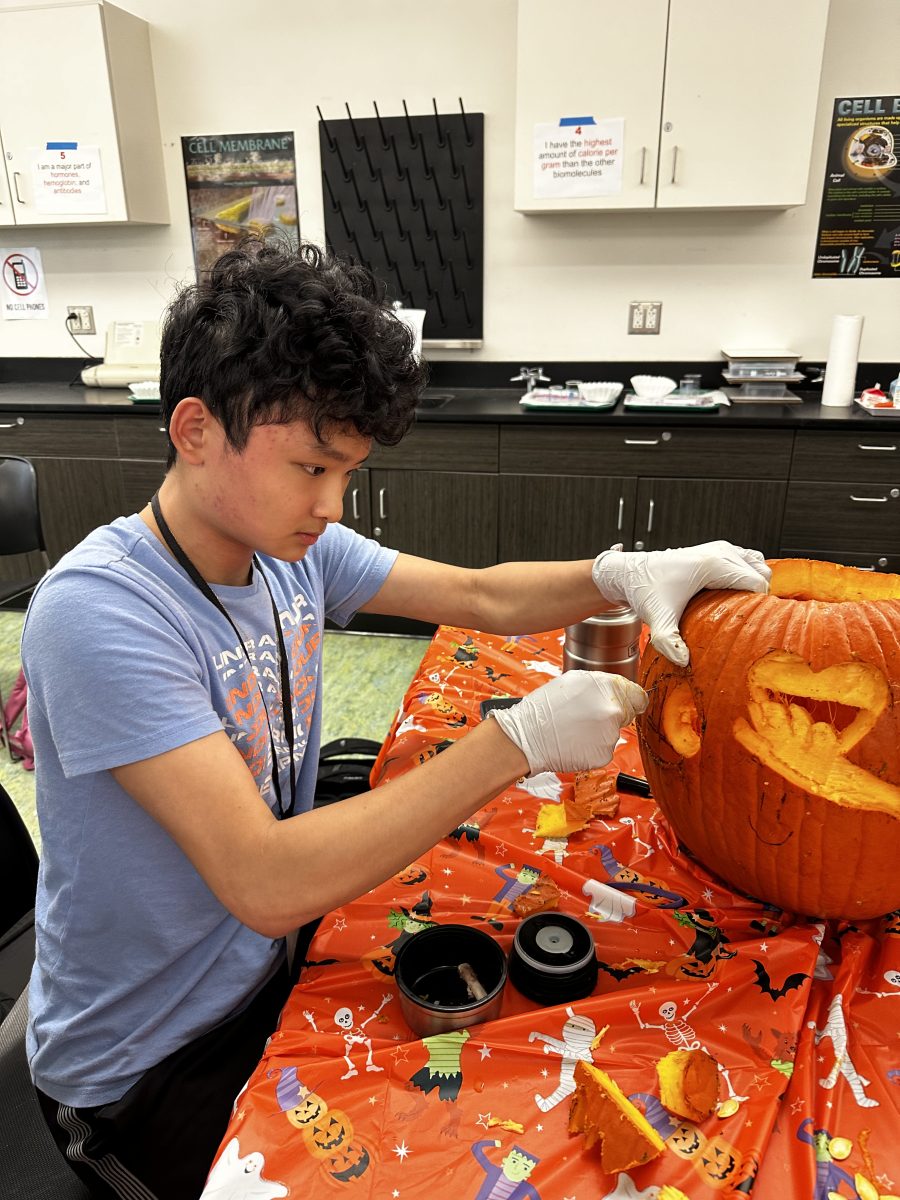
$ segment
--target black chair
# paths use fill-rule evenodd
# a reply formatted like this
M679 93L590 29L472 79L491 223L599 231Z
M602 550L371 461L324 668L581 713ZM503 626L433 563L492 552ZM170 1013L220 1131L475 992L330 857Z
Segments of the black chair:
M91 1200L91 1193L71 1170L52 1137L43 1118L32 1083L25 1053L25 1032L27 1024L27 991L23 993L0 1028L0 1096L2 1100L2 1120L0 1124L0 1200Z
M27 983L34 951L33 914L38 874L38 856L29 832L8 793L0 785L0 876L4 881L0 894L0 1021L4 1017Z
M0 1113L0 1200L90 1200L90 1193L70 1169L45 1125L31 1080L25 1049L25 1032L27 1024L27 985L34 957L34 910L39 858L29 832L6 790L0 785L0 877L4 882L0 894Z
M37 573L19 574L11 580L0 580L0 609L13 601L22 602L30 593L50 566L40 518L37 475L34 466L29 460L18 457L0 457L0 559L10 556L36 553L42 557L43 569ZM0 727L11 760L16 761L9 740L9 732L3 710L3 698L0 694Z

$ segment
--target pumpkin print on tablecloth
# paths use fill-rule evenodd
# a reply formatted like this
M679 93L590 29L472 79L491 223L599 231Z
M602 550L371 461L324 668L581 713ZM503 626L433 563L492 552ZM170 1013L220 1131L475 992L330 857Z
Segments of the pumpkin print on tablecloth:
M650 705L637 723L642 759L655 797L680 841L709 869L751 896L788 910L817 917L872 918L900 907L900 614L900 577L800 559L774 561L769 595L719 590L700 593L687 607L679 627L692 656L688 668L675 667L648 645L642 659L640 681L650 694Z

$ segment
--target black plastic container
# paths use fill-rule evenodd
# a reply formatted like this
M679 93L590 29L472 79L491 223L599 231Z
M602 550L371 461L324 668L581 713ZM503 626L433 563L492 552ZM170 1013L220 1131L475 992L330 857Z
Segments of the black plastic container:
M550 911L533 914L522 921L518 927L509 955L509 977L514 986L524 995L542 1005L549 1006L572 1002L590 995L596 987L599 971L592 931L578 919L562 913Z

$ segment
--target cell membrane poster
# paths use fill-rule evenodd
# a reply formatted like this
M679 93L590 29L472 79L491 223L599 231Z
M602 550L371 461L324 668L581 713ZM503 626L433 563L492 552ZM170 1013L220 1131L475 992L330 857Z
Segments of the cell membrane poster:
M813 278L900 277L900 104L900 96L873 96L836 99L834 106L813 274Z
M267 236L276 233L295 247L299 245L298 206L293 132L189 136L181 139L189 208L194 259L198 277L202 276L221 255L249 235Z

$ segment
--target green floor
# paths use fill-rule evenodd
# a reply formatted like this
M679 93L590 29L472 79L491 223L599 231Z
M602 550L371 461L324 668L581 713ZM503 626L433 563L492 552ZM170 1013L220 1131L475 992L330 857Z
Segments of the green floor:
M323 742L345 736L357 736L383 741L407 687L427 647L426 639L327 632L324 639L323 664L324 691ZM40 838L35 812L35 790L34 773L25 771L19 764L10 762L4 746L0 748L0 782L15 802L40 849ZM19 647L23 618L22 613L0 612L0 690L5 701L19 668Z

